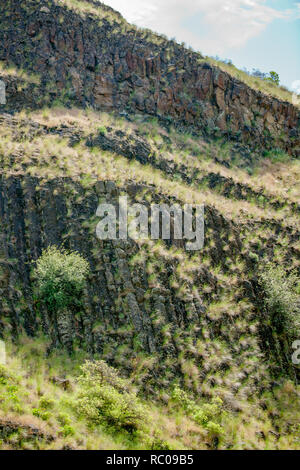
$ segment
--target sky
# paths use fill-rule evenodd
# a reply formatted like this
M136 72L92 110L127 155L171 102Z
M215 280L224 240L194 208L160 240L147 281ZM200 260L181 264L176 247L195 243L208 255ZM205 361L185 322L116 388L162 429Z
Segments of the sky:
M165 34L170 38L175 38L179 42L183 42L205 55L218 56L223 59L231 59L234 64L241 69L245 67L249 70L257 68L266 73L273 70L279 73L281 83L291 89L296 81L300 82L300 0L101 0L106 4L119 11L126 20L139 26L149 28L156 32Z

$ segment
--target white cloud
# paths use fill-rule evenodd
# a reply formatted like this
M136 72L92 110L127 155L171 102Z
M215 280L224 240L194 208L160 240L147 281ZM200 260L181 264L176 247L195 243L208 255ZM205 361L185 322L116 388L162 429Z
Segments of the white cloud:
M147 22L150 18L154 17L157 10L156 4L159 3L155 0L148 0L150 1L142 0L104 0L103 3L110 6L121 13L127 21L137 24L141 26L147 27Z
M288 19L299 15L300 3L295 10L287 9L283 11L267 6L264 0L125 0L104 0L104 2L122 13L127 20L140 26L149 28L160 33L166 34L170 37L175 37L179 41L184 41L198 50L210 55L221 54L229 48L235 48L242 47L250 38L258 36L274 19ZM194 15L201 15L201 24L205 26L205 34L193 32L189 29L189 21L193 19Z

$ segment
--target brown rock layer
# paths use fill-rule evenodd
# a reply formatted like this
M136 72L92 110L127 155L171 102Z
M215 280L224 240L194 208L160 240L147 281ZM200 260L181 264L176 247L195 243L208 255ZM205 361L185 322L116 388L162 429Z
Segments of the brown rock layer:
M0 48L0 60L14 64L18 68L34 72L40 77L39 98L35 100L35 107L59 99L67 103L84 106L91 105L98 109L117 110L124 113L139 112L152 115L176 124L192 126L196 130L210 134L224 135L254 147L278 147L295 155L299 155L299 110L291 104L265 95L252 89L223 71L204 62L199 54L192 52L177 44L131 27L119 16L114 14L111 19L101 18L95 14L83 14L67 8L62 2L33 0L24 2L16 0L0 0L1 11ZM14 110L20 101L18 89L9 84L7 109ZM94 6L98 5L99 12L109 10L97 2L88 2ZM34 105L29 87L28 94L29 105Z

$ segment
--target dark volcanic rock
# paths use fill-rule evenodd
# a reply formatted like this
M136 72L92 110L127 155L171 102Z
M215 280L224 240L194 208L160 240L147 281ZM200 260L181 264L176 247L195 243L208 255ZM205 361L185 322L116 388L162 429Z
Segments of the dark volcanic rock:
M256 147L278 147L299 156L299 110L293 105L265 95L251 89L225 72L205 62L201 56L173 42L133 28L118 14L99 2L85 2L98 8L98 14L85 13L66 8L64 2L31 0L24 2L17 0L0 0L1 12L0 45L0 60L13 64L18 68L36 73L40 78L39 97L33 92L33 85L20 94L18 88L8 83L8 101L6 109L14 110L20 108L20 103L27 99L27 105L33 107L58 99L70 104L83 106L90 105L98 109L117 110L121 112L140 112L156 116L174 124L193 126L197 131L220 135L225 134L228 138L238 140Z

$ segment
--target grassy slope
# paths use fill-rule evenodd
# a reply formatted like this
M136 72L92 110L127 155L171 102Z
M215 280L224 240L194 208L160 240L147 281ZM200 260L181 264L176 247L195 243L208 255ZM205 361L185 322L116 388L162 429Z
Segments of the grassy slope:
M140 253L131 262L137 264L146 262L153 286L159 284L166 260L172 261L175 271L169 283L184 300L185 285L194 285L201 296L207 309L203 338L196 343L197 353L204 360L205 375L199 378L202 373L188 357L193 345L178 336L178 346L183 349L179 364L185 387L199 406L221 396L225 403L217 420L224 432L216 436L205 426L197 424L193 415L171 399L171 389L157 379L156 399L146 397L138 385L155 363L156 357L140 357L129 379L128 389L136 389L150 419L145 428L134 434L104 424L91 427L85 415L77 413L75 404L80 388L76 378L87 356L78 350L71 359L61 351L47 355L47 338L29 339L23 336L16 345L6 338L8 360L7 369L0 369L0 448L41 448L124 449L143 448L210 449L216 446L220 449L284 449L299 448L299 389L282 376L275 387L269 387L272 380L270 351L263 356L259 343L259 318L252 304L244 297L243 282L247 282L259 265L270 259L288 269L299 268L299 219L297 210L300 193L300 164L283 153L273 152L242 157L232 144L217 140L211 141L160 127L156 120L146 120L140 115L130 122L108 114L74 109L52 108L33 113L25 111L15 115L13 120L1 119L0 134L0 150L1 168L4 175L30 175L39 177L41 182L66 176L80 182L87 192L92 183L99 180L114 180L120 186L129 181L145 183L162 197L175 198L182 203L205 203L238 227L243 246L237 256L228 255L217 265L214 260L215 246L222 237L230 247L235 235L207 231L205 248L199 255L190 257L182 250L151 242L140 245ZM139 136L147 142L156 158L156 166L150 161L143 165L116 152L104 152L96 146L86 147L86 140L104 134L109 138L121 130L124 134L122 139L134 144ZM253 88L287 101L293 101L291 93L266 81L251 77L232 66L199 55L199 62L204 60L220 67ZM136 29L112 11L98 8L93 4L81 1L62 0L66 6L82 13L97 15L100 22L104 19L117 23L124 32ZM21 78L27 84L40 82L38 77L0 64L0 73ZM222 337L209 340L208 327L219 322L226 324ZM144 29L143 36L159 45L167 39ZM71 387L67 391L52 381L53 377L66 377ZM211 276L212 282L201 283L197 277L200 267ZM252 394L254 383L264 377L261 388L268 391ZM121 375L124 362L123 351L121 347L116 360ZM80 137L75 145L71 145L69 138L75 135ZM167 325L164 331L164 342L169 342ZM237 354L233 357L229 344L235 345ZM140 198L151 198L151 194L141 194ZM253 260L253 266L249 268L248 258ZM90 233L95 233L91 222ZM33 428L37 437L31 437ZM240 361L235 360L241 351ZM5 425L9 432L3 433Z
M104 113L94 113L93 111L69 110L59 107L32 113L25 111L15 115L13 123L3 122L1 128L1 153L4 157L3 168L8 174L22 174L25 168L31 175L42 176L47 174L49 178L60 176L71 176L79 179L83 173L93 179L110 179L120 181L133 179L157 185L163 193L188 201L210 202L232 219L237 219L245 210L250 218L268 217L278 219L282 223L289 222L293 225L297 223L290 205L299 201L299 161L291 159L287 154L269 151L267 155L255 154L251 161L243 160L232 144L222 141L207 141L187 133L179 133L172 129L167 130L161 127L155 119L144 119L140 116L136 116L136 122L129 122L125 119ZM125 140L133 140L140 134L151 147L152 152L158 155L160 160L179 169L170 175L153 167L151 161L145 166L134 160L129 161L122 156L111 152L104 152L100 149L85 147L86 138L97 136L99 132L109 133L109 130L123 130ZM210 173L219 174L224 178L224 183L230 179L236 184L251 188L242 200L236 201L232 194L225 200L220 186L213 191L206 187L202 177L202 186L199 185L199 176L203 177ZM29 119L49 129L46 133L33 131ZM70 145L69 138L72 133L80 134L81 142L74 146ZM5 158L14 152L22 152L22 158L16 159L13 164ZM52 152L56 152L58 160L54 162L48 157ZM190 183L186 185L185 176L192 178L192 192ZM32 155L33 151L40 153L41 158L37 160ZM57 132L63 126L68 126L65 134ZM279 202L278 211L271 207L274 202ZM180 171L180 165L184 165L184 173Z
M86 356L78 350L71 359L61 351L47 355L47 340L43 338L33 340L23 337L16 345L7 341L7 366L0 366L0 427L8 421L14 425L14 429L5 436L0 443L0 449L150 449L213 449L216 444L216 436L205 427L198 424L167 394L161 403L139 399L146 412L146 425L135 433L130 433L107 424L103 418L103 425L92 426L83 414L77 414L76 402L80 389L77 379L81 366ZM243 403L243 412L237 413L223 409L219 421L225 432L218 436L218 449L295 449L299 447L298 413L299 406L296 388L291 382L286 381L282 386L274 389L272 394L264 394L259 402L264 405L264 410L258 406L257 401ZM53 378L64 377L68 382L68 389L64 390L61 385L53 383ZM37 436L33 438L30 433L31 428L37 429ZM132 376L127 388L133 388L134 377ZM197 403L203 406L203 400Z
M173 258L179 261L178 268L171 281L180 295L185 283L193 282L193 275L200 262L215 278L221 287L217 295L211 285L202 285L197 287L205 299L210 321L230 318L235 328L226 332L228 338L237 331L243 331L242 341L253 353L240 365L230 362L229 370L214 372L230 355L225 342L204 340L198 345L209 373L200 386L206 396L225 396L239 380L240 374L245 368L259 371L270 381L267 361L261 359L261 352L257 343L257 319L253 317L253 306L243 298L240 282L249 278L249 269L245 264L245 255L251 253L263 262L270 236L273 240L271 259L290 268L299 266L299 244L297 240L298 220L294 205L299 199L299 161L290 160L288 156L275 154L266 159L256 159L251 168L236 168L233 148L224 143L204 141L187 134L181 134L161 128L155 120L145 122L139 115L132 123L108 114L59 109L46 109L32 114L24 112L2 123L0 153L5 176L29 174L46 179L68 176L81 182L86 188L95 180L114 180L119 184L132 180L154 185L156 193L177 198L183 202L202 202L218 210L228 219L239 225L243 241L243 249L238 257L226 260L224 265L214 266L211 256L215 241L211 234L207 232L206 249L197 257L189 258L180 250L168 249L160 244L142 245L137 264L143 258L150 260L149 267L155 284L156 271L163 270L164 259ZM18 430L1 444L5 448L39 446L43 448L61 448L68 446L79 448L148 448L155 445L162 446L161 439L168 442L167 446L175 448L212 448L216 442L206 429L199 425L181 408L176 408L170 399L170 392L160 393L160 402L145 402L152 419L145 434L134 436L103 426L91 430L84 417L78 417L71 405L78 390L75 379L79 366L84 360L84 355L79 353L70 360L61 352L45 358L46 340L29 340L24 338L17 347L8 342L8 370L19 377L16 382L0 384L0 408L3 414L20 423ZM219 439L218 448L299 448L297 391L292 384L284 380L279 388L247 400L247 380L235 396L235 411L227 404L222 422L225 432ZM108 135L115 129L124 131L127 141L136 140L136 131L147 141L160 160L172 164L180 163L185 165L184 174L178 169L170 176L166 172L110 152L103 152L98 147L87 148L84 141L87 137L101 133ZM27 438L21 423L31 423L54 436L54 441L47 443L43 437L38 443ZM193 364L183 356L181 365L187 389L193 390L192 382L199 380ZM33 410L40 407L40 400L43 395L55 399L54 406L44 418L33 416ZM66 392L49 380L52 375L69 376L72 390ZM62 124L67 127L69 133L59 136L33 128L29 119L44 126L46 130L61 129ZM204 177L209 174L220 175L224 178L216 187L210 188ZM60 412L70 415L71 436L63 436L69 431L60 424ZM237 198L233 190L228 192L228 183L242 187L243 199ZM71 147L68 137L75 133L80 135L80 142ZM140 371L137 367L130 379L138 384ZM274 220L280 227L282 236L278 239ZM228 168L216 161L216 156L229 164ZM187 183L183 176L191 173L191 182ZM197 177L193 176L193 169L198 169ZM212 388L212 378L218 382Z
M239 69L232 64L227 64L221 61L208 57L203 59L225 71L230 75L247 84L251 88L261 92L268 95L273 96L283 101L291 102L292 103L297 102L293 98L293 94L284 86L279 86L272 82L268 80L264 80L258 77L254 77Z

